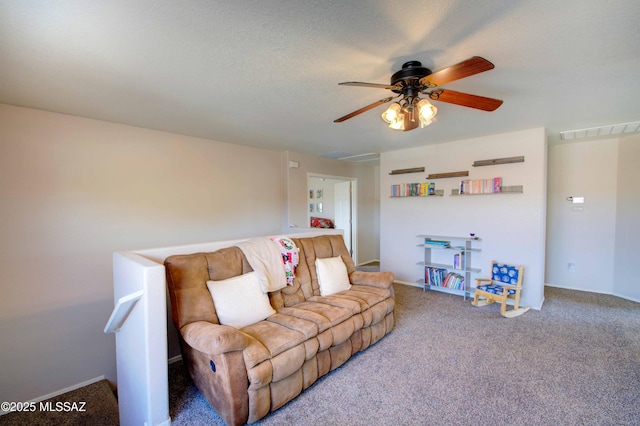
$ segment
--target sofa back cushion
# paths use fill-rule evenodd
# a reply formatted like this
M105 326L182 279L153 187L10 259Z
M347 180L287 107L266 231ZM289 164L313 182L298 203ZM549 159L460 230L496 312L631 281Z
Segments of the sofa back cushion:
M253 271L242 251L238 247L234 246L221 249L214 252L170 256L165 261L166 274L174 325L179 330L186 324L196 321L205 321L220 324L211 295L207 286L207 281L220 281ZM299 263L296 269L293 284L275 292L269 293L270 303L277 310L303 302L312 296L321 296L315 265L316 258L328 258L340 256L346 267L349 275L357 269L344 243L342 235L322 235L315 237L292 239L299 250Z
M349 275L357 269L345 245L342 235L324 235L315 237L294 239L296 245L300 251L299 257L300 261L296 270L296 280L299 287L299 291L301 295L305 300L311 297L321 295L316 269L316 258L329 258L340 256L346 267ZM286 287L282 292L285 293L298 289ZM285 306L291 306L287 302L287 298L285 296Z
M219 324L219 322L211 295L207 286L207 281L219 281L238 276L253 271L240 249L234 246L207 253L199 253L184 255L176 255L168 257L165 261L166 276L172 310L172 320L178 330L188 323L201 320Z

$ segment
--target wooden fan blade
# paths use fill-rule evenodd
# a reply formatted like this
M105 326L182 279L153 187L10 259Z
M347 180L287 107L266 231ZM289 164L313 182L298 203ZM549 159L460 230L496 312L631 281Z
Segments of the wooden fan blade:
M418 112L417 108L414 108L411 114L405 112L404 117L404 132L409 131L414 129L418 127L420 123L419 121Z
M390 101L394 98L392 97L387 97L389 98L382 99L364 107L344 116L334 120L334 122L339 123L358 115Z
M433 87L438 86L473 75L493 69L494 65L487 60L478 56L476 56L471 58L450 67L443 69L424 77L420 81L421 84L428 87Z
M400 89L400 86L395 86L391 85L374 83L360 82L341 82L343 83L338 83L339 85L354 86L362 87L377 88L381 88L393 90L394 89Z
M429 97L434 100L454 104L486 111L493 111L502 105L503 101L501 100L468 94L454 91L441 89L428 93Z

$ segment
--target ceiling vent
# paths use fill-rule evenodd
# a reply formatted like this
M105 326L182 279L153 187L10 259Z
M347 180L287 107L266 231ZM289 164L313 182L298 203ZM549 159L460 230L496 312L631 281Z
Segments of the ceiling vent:
M337 152L332 152L320 155L322 156L322 157L334 159L338 159L352 156L354 155L352 153L342 152L335 151Z
M368 162L377 161L380 159L380 155L377 153L367 153L365 154L353 155L340 158L338 159L341 160L353 162Z
M331 152L326 154L321 155L322 157L341 160L353 162L366 162L379 161L380 157L379 153L354 154L345 152Z
M626 123L583 129L560 132L560 136L561 140L570 140L586 138L606 137L607 136L623 135L633 133L640 132L640 121Z

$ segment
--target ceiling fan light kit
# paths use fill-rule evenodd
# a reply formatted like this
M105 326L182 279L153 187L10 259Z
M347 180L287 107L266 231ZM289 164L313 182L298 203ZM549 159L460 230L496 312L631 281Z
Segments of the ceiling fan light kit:
M392 103L382 114L382 119L393 129L407 131L412 130L418 127L424 128L433 122L438 109L425 98L419 98L420 94L426 95L429 99L487 111L495 111L504 101L495 99L442 89L432 90L440 85L493 69L494 65L485 59L477 56L455 65L433 73L418 61L410 61L405 63L401 70L391 75L390 85L374 83L354 82L346 82L338 84L372 88L380 88L390 90L397 94L396 98L403 97L398 101ZM338 119L333 122L342 122L378 106L391 101L394 97L389 97L375 102Z
M421 99L417 104L418 109L419 113L420 124L421 128L423 128L431 124L435 120L435 116L437 113L437 108L433 105L426 99Z

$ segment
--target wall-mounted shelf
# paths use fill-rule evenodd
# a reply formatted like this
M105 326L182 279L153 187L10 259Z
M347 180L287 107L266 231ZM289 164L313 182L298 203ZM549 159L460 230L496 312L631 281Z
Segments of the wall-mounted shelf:
M509 194L519 194L523 193L523 185L514 185L512 186L502 186L500 192L473 193L464 194L460 194L458 189L452 189L450 196L467 196L486 195Z
M415 173L424 172L426 168L422 167L418 167L414 168L400 169L393 170L388 174L390 175L404 174Z
M488 166L493 165L506 164L524 162L524 156L518 156L514 157L510 157L494 159L482 160L475 161L473 164L473 167Z
M438 179L445 178L460 177L464 177L469 175L469 171L459 171L457 172L439 173L433 174L429 174L426 179Z

